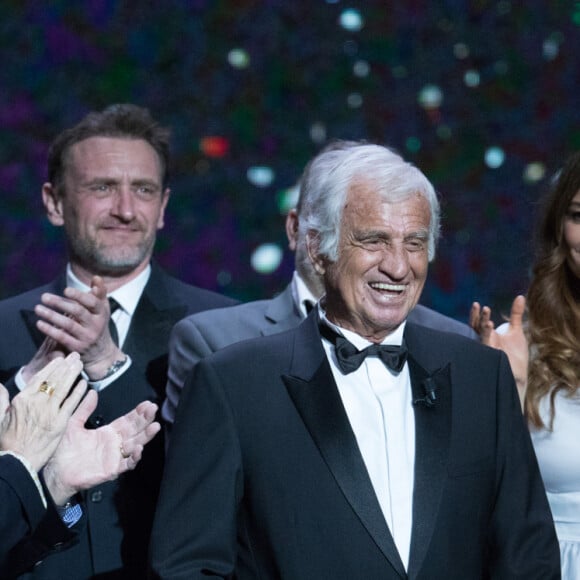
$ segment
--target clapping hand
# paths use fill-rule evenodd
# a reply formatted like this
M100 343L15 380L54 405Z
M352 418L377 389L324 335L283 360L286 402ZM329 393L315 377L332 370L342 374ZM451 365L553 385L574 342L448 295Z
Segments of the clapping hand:
M116 478L124 472L133 469L140 460L144 445L152 439L160 429L160 424L154 421L158 406L148 401L142 402L132 411L110 423L97 429L85 429L85 423L97 406L97 393L90 390L70 420L66 431L56 451L44 470L45 481L56 504L62 505L77 492Z

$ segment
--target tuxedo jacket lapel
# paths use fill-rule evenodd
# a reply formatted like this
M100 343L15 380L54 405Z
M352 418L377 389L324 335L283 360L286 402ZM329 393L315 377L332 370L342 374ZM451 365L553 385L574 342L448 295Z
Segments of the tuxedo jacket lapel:
M447 475L448 454L451 430L451 376L449 364L433 368L427 355L433 351L434 345L425 343L418 327L408 323L405 332L405 339L409 352L409 366L414 406L416 440L415 447L415 469L413 503L413 520L410 555L408 571L409 578L414 578L421 568L433 534L443 490ZM416 401L423 398L426 392L425 386L430 381L429 389L435 389L436 400L432 407Z
M383 515L347 416L329 365L322 347L317 327L315 311L299 328L296 334L293 347L294 353L291 373L283 378L289 394L304 423L344 496L374 541L388 560L393 568L402 578L406 577L405 570Z
M166 343L172 328L176 322L183 318L187 313L187 304L175 304L175 300L166 286L163 273L153 264L151 276L145 288L132 318L130 327L123 348L132 358L142 364L146 364L150 361L154 362L158 352L160 356L166 352Z

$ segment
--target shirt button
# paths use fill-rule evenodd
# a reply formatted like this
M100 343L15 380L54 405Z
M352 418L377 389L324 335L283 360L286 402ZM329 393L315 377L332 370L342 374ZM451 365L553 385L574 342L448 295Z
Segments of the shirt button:
M98 490L97 491L93 491L90 495L90 501L94 503L98 503L102 501L102 491Z

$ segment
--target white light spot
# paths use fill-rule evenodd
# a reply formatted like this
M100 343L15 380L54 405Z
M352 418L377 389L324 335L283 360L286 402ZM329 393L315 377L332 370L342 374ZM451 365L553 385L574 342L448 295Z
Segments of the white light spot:
M546 173L546 169L543 163L539 162L534 162L529 164L528 164L524 170L523 178L525 182L529 183L533 183L538 181L542 179Z
M488 167L492 169L496 169L500 167L504 163L505 159L505 154L502 148L497 146L493 146L488 148L485 152L484 159L485 163Z
M321 123L314 123L310 129L310 136L313 142L319 144L325 142L327 134L325 125Z
M480 82L480 75L478 71L472 69L465 72L464 77L464 81L467 86L473 88L479 86Z
M347 99L347 103L350 108L358 108L363 104L363 100L362 96L358 93L352 93L348 95Z
M546 61L551 61L556 59L559 53L559 43L552 38L545 40L543 44L543 55Z
M339 18L339 24L345 29L350 31L357 32L361 30L364 25L364 21L359 11L354 9L345 9L341 14Z
M273 181L275 176L275 172L269 167L263 166L254 166L247 169L247 178L249 182L258 187L268 187Z
M283 251L278 245L271 243L266 243L256 248L251 257L251 264L255 271L262 274L268 274L274 272L279 266L282 260L283 255Z
M231 50L228 54L227 58L230 65L234 68L239 69L243 69L248 67L250 63L250 57L247 51L237 48Z
M353 74L358 77L361 78L368 76L370 71L370 67L367 61L359 60L354 63L353 68Z
M426 85L420 92L418 96L418 101L421 106L426 109L435 109L439 107L442 103L443 99L443 94L441 90L438 86L434 85Z
M297 204L299 196L299 185L297 184L277 193L278 195L278 207L280 214L285 216L289 210L295 208Z

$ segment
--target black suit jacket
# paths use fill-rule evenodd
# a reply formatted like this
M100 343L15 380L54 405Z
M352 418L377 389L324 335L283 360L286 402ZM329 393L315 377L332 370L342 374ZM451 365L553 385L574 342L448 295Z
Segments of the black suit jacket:
M143 577L147 559L147 548L164 460L163 435L158 435L146 448L137 469L122 476L116 481L97 486L84 494L85 528L78 533L71 532L69 541L75 545L64 552L49 554L46 549L41 554L32 541L30 555L36 561L47 555L42 563L36 566L31 577L46 579L98 579ZM203 310L235 304L233 300L214 293L188 285L168 275L154 264L152 272L134 314L123 349L132 359L132 365L122 376L100 393L98 407L88 422L94 426L104 424L129 411L143 400L148 399L160 405L163 401L167 374L167 355L169 334L174 324L186 315ZM33 356L44 337L35 327L34 305L38 304L43 291L62 294L65 283L65 275L48 285L0 302L0 323L3 329L0 338L0 376L10 377ZM27 559L21 552L17 559Z
M152 538L153 568L160 578L191 580L208 576L243 579L330 580L411 579L421 580L532 579L543 580L560 578L558 545L529 435L523 420L506 355L462 337L407 324L405 338L410 353L409 364L414 399L423 398L425 381L436 387L436 406L415 405L416 443L412 533L409 568L405 571L376 497L321 344L316 318L312 315L293 331L236 344L199 361L185 387L174 426Z
M44 506L37 488L29 473L20 461L10 456L2 456L0 460L0 578L6 580L17 577L24 570L49 550L56 549L68 542L77 532L71 532L62 521L48 491L40 477L47 506ZM29 540L34 533L34 542ZM82 523L77 529L82 529Z
M33 530L38 525L45 515L46 511L34 482L25 467L16 458L9 456L1 456L0 461L0 571L2 568L9 550Z
M202 358L224 347L245 339L272 334L288 330L298 325L302 320L302 315L294 303L291 283L281 293L272 299L255 301L239 305L233 308L216 309L188 316L176 324L171 334L169 346L169 365L166 397L161 415L169 425L173 422L181 391L187 377L196 363ZM409 321L431 328L459 334L477 340L479 336L467 325L421 305L417 305L409 314Z

